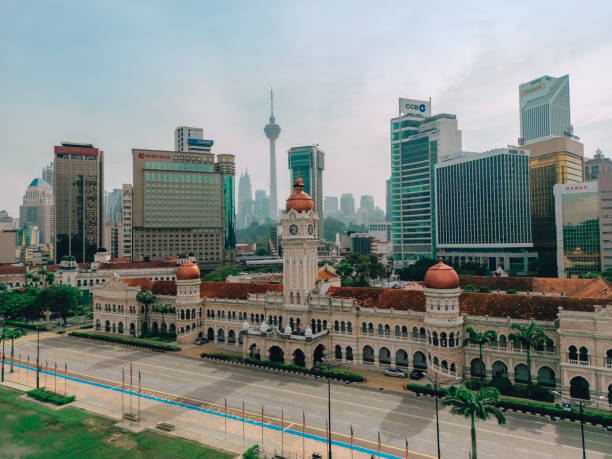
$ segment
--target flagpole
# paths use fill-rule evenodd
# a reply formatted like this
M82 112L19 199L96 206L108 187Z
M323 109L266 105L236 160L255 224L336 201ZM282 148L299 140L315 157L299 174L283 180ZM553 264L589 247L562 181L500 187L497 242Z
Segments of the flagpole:
M354 434L352 425L350 425L350 436L351 454L351 459L353 459L354 451L353 446L354 438Z
M306 424L305 417L305 413L303 409L303 418L302 429L303 447L303 459L305 459L305 422Z
M67 396L67 366L67 362L65 362L65 391L64 396Z
M284 410L285 409L281 408L281 455L283 455L284 447Z
M129 396L130 412L130 417L132 414L132 397L133 377L133 372L132 363L130 363L130 385L129 392L130 392Z
M263 453L264 435L264 408L262 403L261 418L261 437L262 451Z
M26 380L26 386L30 385L29 384L28 382L29 380L29 366L30 362L29 355L28 354L27 359Z
M243 399L242 404L242 426L243 446L245 442L245 402Z
M406 459L408 459L409 454L409 450L407 437L405 438L406 452L405 450L406 454Z
M45 391L49 390L48 389L47 387L47 383L48 365L48 360L46 360L45 363Z
M139 377L138 400L138 423L140 423L140 403L141 395L140 397L141 391L141 373L139 369Z
M382 450L381 442L380 431L378 431L378 456L380 459L381 453L381 448Z
M57 393L57 362L55 362L54 373L54 392Z
M227 397L225 397L224 400L224 430L225 440L227 440Z
M125 381L125 374L123 366L122 369L122 389L121 394L122 410L121 414L123 419L124 413L125 415L124 405L124 401Z

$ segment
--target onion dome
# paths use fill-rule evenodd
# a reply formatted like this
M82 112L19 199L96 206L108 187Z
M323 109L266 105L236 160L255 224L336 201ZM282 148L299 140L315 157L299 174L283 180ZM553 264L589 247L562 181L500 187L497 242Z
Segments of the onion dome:
M191 262L187 261L179 266L176 272L176 280L191 280L200 279L200 270L197 265Z
M297 178L294 184L294 193L287 199L286 204L286 211L290 211L292 209L299 212L307 211L313 209L314 206L312 198L306 193L303 190L304 184L301 178Z
M441 261L439 263L429 268L425 276L424 281L425 287L437 289L453 289L459 287L459 278L455 270Z

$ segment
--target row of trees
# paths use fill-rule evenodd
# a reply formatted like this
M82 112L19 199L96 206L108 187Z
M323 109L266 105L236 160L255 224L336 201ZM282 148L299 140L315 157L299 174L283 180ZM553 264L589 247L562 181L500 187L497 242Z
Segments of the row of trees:
M19 319L29 321L39 319L44 311L49 311L53 313L57 313L63 320L65 324L68 317L77 312L82 297L79 289L66 285L54 285L41 290L35 287L29 286L23 288L12 290L5 290L0 293L0 317L4 323L10 320L15 320Z
M337 275L341 278L342 286L351 286L366 287L370 286L370 280L385 279L389 280L393 272L393 267L386 266L379 262L376 255L366 255L350 254L335 265Z

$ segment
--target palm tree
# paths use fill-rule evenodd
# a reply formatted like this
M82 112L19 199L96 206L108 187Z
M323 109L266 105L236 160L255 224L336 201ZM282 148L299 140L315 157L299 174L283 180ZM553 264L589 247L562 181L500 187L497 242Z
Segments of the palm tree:
M158 298L149 291L144 291L140 290L137 295L137 300L145 305L144 312L145 310L145 322L148 330L149 320L149 306L158 302Z
M159 304L154 306L153 305L152 311L158 313L162 314L162 325L165 323L164 318L164 314L169 313L175 313L176 309L170 304L167 304L163 305Z
M4 338L10 338L11 340L11 361L10 372L13 373L14 371L13 367L14 357L14 339L19 337L25 334L25 333L18 329L14 329L8 328L5 327L3 334Z
M484 382L485 372L482 349L483 345L495 343L497 339L497 335L496 331L492 330L487 330L481 333L477 331L470 327L467 327L466 331L468 335L463 341L463 345L470 344L474 344L479 346L479 351L481 367L481 383Z
M528 378L528 384L530 388L532 383L531 376L531 357L530 355L531 349L536 349L545 343L548 338L541 327L540 327L532 320L526 327L517 323L512 324L510 328L517 331L517 333L512 333L508 336L513 342L515 346L518 345L526 349L527 356Z
M464 386L456 387L453 386L449 388L448 394L442 399L441 404L444 406L452 406L451 413L471 418L471 427L472 459L477 459L477 451L475 421L476 418L485 421L492 415L496 418L499 424L505 424L506 420L504 414L497 407L497 402L500 394L496 388L492 387L482 388L475 394Z

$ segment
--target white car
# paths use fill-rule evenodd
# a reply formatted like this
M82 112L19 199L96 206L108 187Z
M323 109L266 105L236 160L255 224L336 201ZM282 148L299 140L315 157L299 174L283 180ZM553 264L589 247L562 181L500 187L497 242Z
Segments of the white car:
M406 378L408 377L407 373L399 369L395 368L389 368L385 370L384 375L386 376L402 378Z

